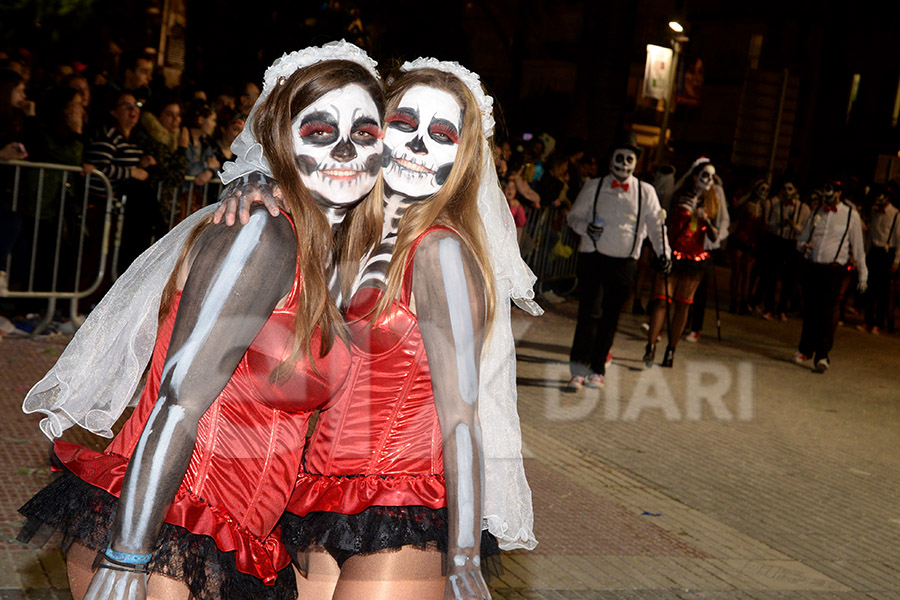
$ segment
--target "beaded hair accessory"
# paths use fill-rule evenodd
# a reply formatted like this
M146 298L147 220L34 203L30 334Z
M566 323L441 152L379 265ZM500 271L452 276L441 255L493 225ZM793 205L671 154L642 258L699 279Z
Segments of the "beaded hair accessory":
M452 74L462 81L473 94L479 107L481 114L482 129L485 137L492 137L495 123L493 116L493 98L484 92L478 75L470 71L455 61L440 61L434 58L419 58L413 61L407 61L401 67L401 71L407 72L420 69L433 69Z

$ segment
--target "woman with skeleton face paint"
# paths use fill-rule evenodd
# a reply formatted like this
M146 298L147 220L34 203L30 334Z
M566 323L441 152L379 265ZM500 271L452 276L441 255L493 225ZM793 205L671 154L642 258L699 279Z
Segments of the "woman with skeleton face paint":
M668 239L672 250L673 265L671 274L665 279L658 278L654 297L655 305L651 313L650 326L644 360L645 364L652 364L656 351L656 340L662 329L669 299L674 303L674 313L670 327L668 343L662 365L669 368L673 364L675 348L687 322L688 312L695 293L704 273L704 262L710 257L705 245L705 239L716 240L718 235L714 216L710 216L707 206L718 206L714 189L715 169L708 158L702 157L693 163L689 176L675 193L673 206L667 226Z
M128 600L188 598L293 599L297 592L290 558L275 527L290 498L299 471L310 411L328 406L347 375L351 360L343 336L344 324L333 297L332 229L367 195L376 182L381 156L382 93L372 61L354 45L339 43L286 55L266 71L264 90L248 122L239 163L255 169L262 161L280 181L286 218L271 218L262 210L254 210L245 226L214 226L209 211L191 231L165 289L159 311L159 328L145 389L132 416L103 454L58 440L53 449L65 472L21 509L31 522L43 522L59 529L74 542L68 556L70 583L74 598ZM176 246L164 244L158 252L179 254ZM146 272L156 277L160 268L151 265Z
M488 599L490 595L481 573L482 556L492 554L482 543L482 520L497 519L496 513L485 514L484 478L501 460L485 460L481 430L482 396L491 384L480 379L486 373L502 381L514 372L507 281L498 284L487 253L498 251L485 237L483 221L496 237L506 237L512 253L516 253L515 230L498 185L484 129L494 125L477 77L455 64L422 59L406 65L389 89L384 152L384 202L366 215L384 213L380 243L357 250L364 264L346 309L355 360L347 390L333 407L320 415L292 500L282 524L285 543L296 550L307 577L299 581L300 595L313 598L424 599ZM490 344L504 344L504 372L496 374L481 355L495 313ZM505 547L534 547L529 521L524 528L506 531ZM517 424L513 436L501 429L492 432L499 438L515 438L515 450L502 459L502 468L520 465ZM502 491L531 505L523 471L520 482ZM485 215L485 195L496 201L496 216ZM500 288L505 307L495 306L496 289Z

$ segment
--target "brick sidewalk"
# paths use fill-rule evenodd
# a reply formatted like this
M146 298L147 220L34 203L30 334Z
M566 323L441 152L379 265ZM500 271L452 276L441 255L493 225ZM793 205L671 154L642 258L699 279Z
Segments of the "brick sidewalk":
M566 394L568 344L572 336L574 302L568 302L536 320L516 312L514 323L518 341L520 406L528 476L533 489L538 547L534 552L514 552L504 556L505 574L491 585L495 598L523 599L714 600L895 600L900 599L900 404L896 390L898 338L839 330L832 371L820 377L787 362L799 333L799 324L724 316L724 342L680 343L674 369L641 369L638 362L643 346L637 319L624 314L606 390ZM3 495L0 499L0 598L68 598L62 555L50 545L39 551L24 548L13 540L21 521L15 509L47 481L46 458L48 443L36 428L37 420L19 411L22 396L58 357L65 340L34 341L8 338L0 343L0 396L7 417L0 423ZM717 379L730 379L730 388L713 393ZM81 441L99 447L105 442L72 432ZM698 389L714 399L696 403Z

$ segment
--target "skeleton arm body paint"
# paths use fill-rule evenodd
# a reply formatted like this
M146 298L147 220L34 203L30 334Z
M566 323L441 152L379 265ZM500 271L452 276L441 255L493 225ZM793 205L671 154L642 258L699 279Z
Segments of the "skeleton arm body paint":
M456 234L436 231L425 238L416 252L413 279L413 296L420 329L428 358L436 407L443 439L443 451L449 525L448 563L449 573L448 587L458 597L489 597L479 570L482 510L483 466L482 441L477 409L478 393L478 367L485 328L485 304L483 287L475 260Z
M185 283L163 372L158 399L129 463L110 537L110 548L118 553L152 554L166 513L181 483L193 450L198 421L228 382L239 362L281 298L289 292L294 278L296 259L294 234L287 219L270 219L261 207L254 211L247 226L231 228L211 226L201 234L190 254L195 256ZM127 578L131 574L101 570L95 579Z

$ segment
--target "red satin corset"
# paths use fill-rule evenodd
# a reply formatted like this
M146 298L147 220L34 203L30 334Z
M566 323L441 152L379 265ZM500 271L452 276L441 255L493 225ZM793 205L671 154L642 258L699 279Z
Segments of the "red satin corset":
M354 295L347 310L353 355L348 382L331 408L321 413L309 444L297 485L288 510L301 516L319 510L353 515L373 506L403 506L416 505L440 508L446 505L443 472L442 437L435 407L429 367L416 317L409 308L414 252L424 235L441 227L430 229L415 242L408 260L400 298L373 324L372 310L382 294L375 288L363 288Z
M691 210L683 207L678 207L674 211L669 229L670 235L669 241L675 258L681 260L691 260L698 261L705 260L709 254L704 247L707 225L698 221Z
M222 551L236 551L237 569L271 583L278 571L291 562L275 526L288 503L300 466L311 410L326 407L349 373L350 359L348 348L338 340L325 358L315 360L318 372L302 357L286 383L277 386L268 380L272 370L290 350L288 346L301 279L298 272L285 306L274 311L240 362L226 386L200 420L194 450L180 489L165 519L194 533L212 537ZM76 445L57 442L55 451L65 465L85 481L119 496L127 464L158 397L160 378L180 299L179 293L158 333L146 387L132 416L102 455ZM316 331L312 345L312 356L318 356L319 335Z

